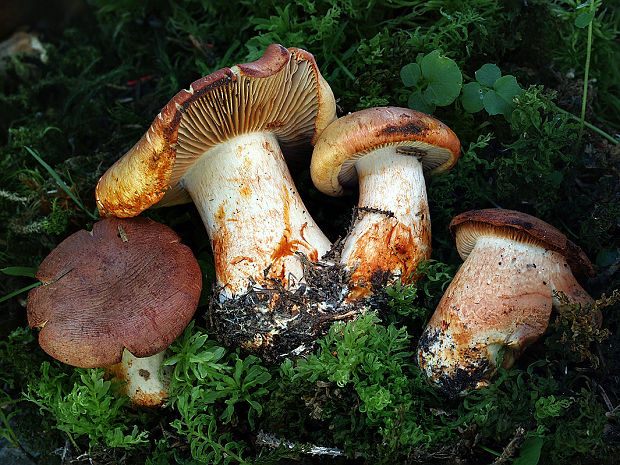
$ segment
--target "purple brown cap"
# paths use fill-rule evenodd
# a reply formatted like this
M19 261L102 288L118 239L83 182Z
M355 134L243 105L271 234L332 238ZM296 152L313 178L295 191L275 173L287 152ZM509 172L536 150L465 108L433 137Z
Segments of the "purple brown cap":
M177 234L166 226L145 218L122 219L111 217L96 223L92 231L80 230L61 242L42 262L35 277L43 284L29 292L27 311L30 327L40 328L39 343L46 353L64 363L83 368L109 366L120 362L124 348L137 357L147 357L163 351L178 337L190 321L197 307L202 287L201 271L190 249L181 243Z

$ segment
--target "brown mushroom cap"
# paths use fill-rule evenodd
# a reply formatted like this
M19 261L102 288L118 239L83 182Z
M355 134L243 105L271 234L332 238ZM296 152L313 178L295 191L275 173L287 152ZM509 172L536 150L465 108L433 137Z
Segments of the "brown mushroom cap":
M191 202L189 194L177 183L193 163L213 146L241 134L262 131L275 133L284 150L314 141L318 135L335 117L335 101L330 88L320 74L316 63L311 53L295 48L288 49L274 44L268 47L264 55L257 61L219 70L192 83L189 88L176 94L157 116L144 136L101 177L96 189L97 204L101 214L122 217L135 216L158 201L160 206Z
M410 109L395 107L379 107L362 110L337 119L325 129L317 141L314 150L311 163L311 174L315 186L325 194L336 196L344 194L344 188L354 185L358 181L354 163L375 149L390 146L411 148L411 154L420 157L425 174L432 175L450 169L456 162L460 154L460 143L458 138L450 128L440 121L426 114Z
M95 224L92 233L82 229L61 242L42 262L36 276L43 284L29 292L27 311L30 326L40 328L39 343L45 352L64 363L85 368L108 366L120 362L124 347L137 357L147 357L163 351L179 336L191 319L197 306L202 284L200 268L190 249L181 243L177 234L166 226L145 218L120 219L108 218Z
M556 228L533 216L517 211L501 209L484 209L465 212L453 218L449 226L452 234L456 239L457 248L461 258L465 260L474 247L479 236L490 234L505 236L521 242L535 244L539 246L559 253L565 258L573 273L577 276L585 277L594 275L594 270L592 264L581 248L572 242Z

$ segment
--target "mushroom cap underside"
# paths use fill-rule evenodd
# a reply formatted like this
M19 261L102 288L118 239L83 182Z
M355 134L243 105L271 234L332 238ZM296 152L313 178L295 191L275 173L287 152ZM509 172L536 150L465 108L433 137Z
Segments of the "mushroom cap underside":
M433 175L450 169L457 161L460 155L460 143L458 138L450 128L436 118L411 109L395 107L378 107L362 110L342 117L332 123L322 132L315 145L311 163L311 175L315 186L325 194L336 196L344 194L345 189L357 183L356 162L367 154L379 148L391 146L400 148L399 153L419 157L426 175Z
M456 240L458 252L463 260L467 258L475 245L478 237L492 235L509 238L521 242L534 244L549 250L557 252L565 258L573 273L577 276L583 277L594 276L594 270L592 264L582 249L571 241L555 227L533 216L517 211L496 208L492 209L475 210L462 213L453 218L449 227L452 234Z
M202 286L201 270L190 249L181 243L177 234L166 226L145 218L120 219L112 217L95 223L92 233L82 229L61 242L42 262L36 276L43 284L29 292L27 311L30 327L40 328L39 343L45 352L64 363L85 368L107 366L120 362L124 347L137 357L148 357L164 350L180 335L195 313Z
M287 49L272 43L261 58L254 62L221 69L192 83L188 89L179 91L161 111L141 139L101 177L96 189L97 204L101 214L107 216L132 217L156 203L161 206L190 202L191 198L178 183L194 161L219 143L231 139L240 134L265 131L274 133L285 151L313 142L320 133L335 117L335 102L331 89L321 75L313 57L309 52L296 48Z

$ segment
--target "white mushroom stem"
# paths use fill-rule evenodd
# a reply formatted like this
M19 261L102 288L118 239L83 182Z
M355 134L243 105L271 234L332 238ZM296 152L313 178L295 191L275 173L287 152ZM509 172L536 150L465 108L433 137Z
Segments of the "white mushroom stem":
M553 291L564 292L571 301L582 304L592 303L592 299L575 280L563 256L558 253L530 243L517 242L506 237L483 236L478 238L474 247L447 289L421 338L418 355L420 365L426 372L429 379L449 394L456 395L468 389L484 385L497 368L500 349L504 349L502 364L505 368L510 368L524 349L539 338L547 328L554 300ZM457 243L464 238L457 234Z
M164 360L165 350L159 353L149 357L139 358L132 355L129 351L125 349L122 356L121 362L107 368L107 370L115 379L126 383L122 389L129 397L133 406L156 407L161 406L168 397L169 380L160 372L161 366Z
M296 252L304 253L311 261L316 261L329 250L331 245L309 214L296 189L275 136L270 133L256 132L238 136L209 150L187 171L181 181L182 185L190 194L201 216L210 238L214 254L218 287L223 287L220 298L231 298L245 293L252 281L273 288L269 278L279 280L284 287L295 288L303 278L303 268Z
M395 147L386 147L373 151L357 161L355 166L358 174L359 188L358 217L344 245L341 257L342 262L355 271L351 282L360 287L351 291L350 298L362 297L369 292L370 283L387 272L393 277L408 281L420 261L430 257L430 219L422 163L414 156L398 154Z

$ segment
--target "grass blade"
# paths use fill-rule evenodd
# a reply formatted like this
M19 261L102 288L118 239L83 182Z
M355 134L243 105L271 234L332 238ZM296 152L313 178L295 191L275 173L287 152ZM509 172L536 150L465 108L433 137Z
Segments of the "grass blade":
M11 267L7 267L0 269L0 272L10 276L34 277L37 271L36 267L12 266Z
M29 147L25 146L25 149L44 167L56 182L79 207L82 210L89 216L93 219L98 219L98 217L87 210L83 204L60 177L53 168L49 165L33 150Z
M27 291L40 285L42 283L38 282L25 287L15 291L2 297L0 297L0 303L10 299L15 296Z

